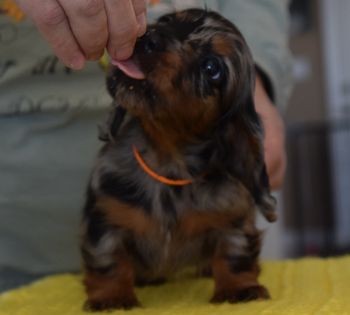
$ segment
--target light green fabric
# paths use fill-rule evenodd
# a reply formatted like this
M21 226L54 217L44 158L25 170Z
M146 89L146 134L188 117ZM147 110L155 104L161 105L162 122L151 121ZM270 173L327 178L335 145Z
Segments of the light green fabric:
M252 52L255 62L267 75L272 85L274 97L275 104L283 109L286 105L291 91L292 83L291 71L292 61L288 44L288 28L289 30L288 6L289 0L232 0L228 1L221 0L212 2L219 2L219 11L227 18L236 23L245 37Z
M78 269L80 264L78 247L79 233L79 221L84 198L84 192L95 156L100 145L97 139L97 124L104 119L106 108L110 106L112 100L106 91L104 72L98 63L90 63L83 71L75 72L69 70L59 63L29 20L19 23L13 23L8 17L0 16L0 267L11 267L35 273L55 272Z
M84 112L52 113L35 113L0 117L0 175L0 266L8 266L33 272L51 272L69 270L76 270L79 266L78 240L79 234L79 219L83 202L84 192L95 154L98 146L96 134L96 122L103 120L104 112L93 110Z
M97 63L90 63L83 71L75 72L70 71L60 64L30 22L13 23L8 17L0 15L0 267L12 267L35 273L56 272L79 269L79 254L78 250L79 222L85 188L94 157L100 145L97 139L97 125L102 119L111 100L106 91L104 74ZM241 0L215 1L177 0L166 1L149 9L150 19L174 8L179 9L197 6L218 10L237 24L247 38L257 62L268 75L273 85L278 105L285 103L290 85L289 74L289 65L290 61L286 44L286 0Z

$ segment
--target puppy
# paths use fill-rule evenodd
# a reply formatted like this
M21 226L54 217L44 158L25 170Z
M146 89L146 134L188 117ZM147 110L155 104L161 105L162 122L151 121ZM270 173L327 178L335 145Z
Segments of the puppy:
M264 164L261 123L254 107L253 96L255 69L249 49L241 34L234 25L216 13L199 9L192 9L162 16L137 43L132 59L111 68L107 81L108 88L115 101L115 106L106 128L102 129L101 138L106 142L99 154L89 183L83 221L82 252L87 296L86 309L101 310L117 308L130 308L139 305L134 289L135 284L159 282L183 266L195 265L201 270L208 270L214 279L216 287L211 302L234 302L269 298L268 290L258 283L259 268L258 259L261 243L260 234L255 225L255 217L257 210L262 212L269 222L275 220L275 203L269 192L269 183Z

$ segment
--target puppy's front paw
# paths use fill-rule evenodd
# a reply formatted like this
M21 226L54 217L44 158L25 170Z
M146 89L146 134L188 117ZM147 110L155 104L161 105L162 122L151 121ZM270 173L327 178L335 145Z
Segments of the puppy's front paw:
M212 303L218 303L227 302L225 301L232 303L242 302L246 302L254 300L262 300L269 299L270 295L267 289L263 286L259 285L256 285L251 287L243 288L236 290L228 291L230 290L216 292L211 300Z
M106 311L112 311L116 309L122 309L129 310L135 307L139 307L141 305L140 304L136 298L137 297L130 297L126 298L117 298L102 300L97 300L93 301L91 300L87 300L84 305L84 310L87 311L91 312Z

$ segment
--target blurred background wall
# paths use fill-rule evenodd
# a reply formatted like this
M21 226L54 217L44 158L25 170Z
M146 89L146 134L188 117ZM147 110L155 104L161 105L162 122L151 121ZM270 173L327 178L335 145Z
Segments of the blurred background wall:
M350 253L350 0L292 0L290 9L291 15L290 46L294 56L294 71L295 87L289 104L284 114L287 128L288 171L280 203L282 219L278 227L272 228L273 240L279 244L269 243L267 257L295 257L305 255L314 255L325 256Z

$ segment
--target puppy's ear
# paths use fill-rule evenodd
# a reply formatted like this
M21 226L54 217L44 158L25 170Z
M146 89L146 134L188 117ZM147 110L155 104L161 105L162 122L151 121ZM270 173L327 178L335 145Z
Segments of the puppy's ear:
M257 206L265 218L270 222L275 221L277 217L275 211L276 202L274 197L270 194L269 181L264 160L263 137L263 128L260 118L255 109L254 98L253 80L249 80L244 86L245 90L242 88L240 96L235 98L231 96L230 100L229 111L224 115L224 119L221 123L221 130L218 134L217 143L221 143L221 147L225 149L219 156L218 160L224 162L226 168L231 171L234 177L238 178L242 183L250 192ZM234 103L231 102L235 99Z
M255 166L250 170L250 177L251 183L247 185L249 186L253 197L257 206L267 221L272 222L276 221L277 217L275 210L276 206L276 201L270 192L269 180L266 168L264 157L263 139L264 135L261 119L255 109L255 105L253 99L253 92L246 100L247 103L243 104L244 110L243 119L246 131L246 145L250 147L247 149L255 161L251 164Z
M257 195L254 197L259 208L259 209L268 222L273 222L277 220L276 207L276 200L270 193L269 180L268 175L266 169L265 163L264 162L261 172L258 176L256 185L257 187Z
M103 125L99 125L98 127L99 131L99 139L106 142L113 141L114 141L120 127L124 120L125 114L126 114L126 110L120 106L118 105L114 107L113 108L107 118L105 123Z

